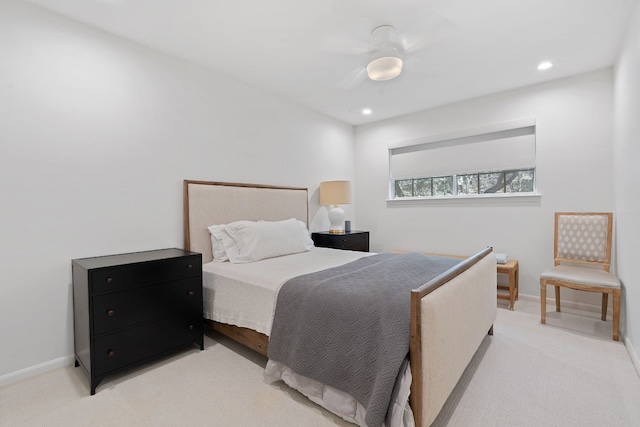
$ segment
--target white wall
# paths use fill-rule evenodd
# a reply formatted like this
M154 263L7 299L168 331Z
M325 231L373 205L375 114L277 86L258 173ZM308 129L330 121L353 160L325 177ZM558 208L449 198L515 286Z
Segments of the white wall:
M309 187L311 196L311 218L317 210L319 181L331 179L353 179L354 156L352 127L208 71L76 23L19 1L7 0L0 5L0 178L0 259L2 275L0 295L0 383L20 371L56 360L67 360L73 352L73 329L70 267L72 258L182 246L182 179L192 179L277 184Z
M356 183L358 190L355 199L358 208L356 218L360 228L371 230L372 251L385 251L400 249L456 254L471 254L490 244L496 252L506 253L520 262L520 292L539 296L539 274L546 268L553 265L553 212L558 211L613 211L612 180L612 70L608 69L591 73L460 102L356 128ZM453 132L527 117L537 117L537 188L542 195L540 199L476 200L449 202L427 202L416 204L388 204L388 142ZM566 297L590 304L598 304L598 295L584 293L576 294L566 289Z
M635 364L640 373L640 362L636 354L640 348L640 194L638 188L638 167L640 161L640 5L637 5L629 23L627 32L615 70L614 137L614 178L617 243L617 272L623 284L622 300L623 304L621 327L629 348L635 349Z

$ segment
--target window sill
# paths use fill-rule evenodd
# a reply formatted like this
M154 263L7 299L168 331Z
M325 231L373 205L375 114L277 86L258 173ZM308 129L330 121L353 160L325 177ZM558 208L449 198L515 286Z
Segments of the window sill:
M521 194L517 193L507 194L497 194L462 195L454 196L430 197L426 198L412 197L387 199L387 205L409 205L432 204L440 205L457 204L474 204L481 203L498 204L505 203L539 204L541 199L542 195L538 193L529 193Z

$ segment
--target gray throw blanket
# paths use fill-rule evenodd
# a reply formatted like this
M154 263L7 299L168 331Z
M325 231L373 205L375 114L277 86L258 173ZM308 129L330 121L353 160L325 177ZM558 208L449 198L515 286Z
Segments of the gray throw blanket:
M366 423L368 427L381 426L388 415L395 386L408 355L410 336L410 291L423 285L462 260L411 253L407 254L381 254L363 258L341 266L293 278L284 284L279 291L268 351L269 358L287 366L296 373L348 393L366 408Z

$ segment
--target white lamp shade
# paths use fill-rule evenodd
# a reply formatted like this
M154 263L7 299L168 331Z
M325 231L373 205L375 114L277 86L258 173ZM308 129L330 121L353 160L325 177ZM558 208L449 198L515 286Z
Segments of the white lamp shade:
M320 205L330 205L351 204L351 181L328 181L320 183Z

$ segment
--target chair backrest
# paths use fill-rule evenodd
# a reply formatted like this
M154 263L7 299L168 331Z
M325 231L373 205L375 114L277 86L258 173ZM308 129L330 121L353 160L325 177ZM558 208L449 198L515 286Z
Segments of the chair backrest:
M608 272L610 267L613 213L555 212L555 219L554 250L555 266L563 262L582 263L600 265Z

